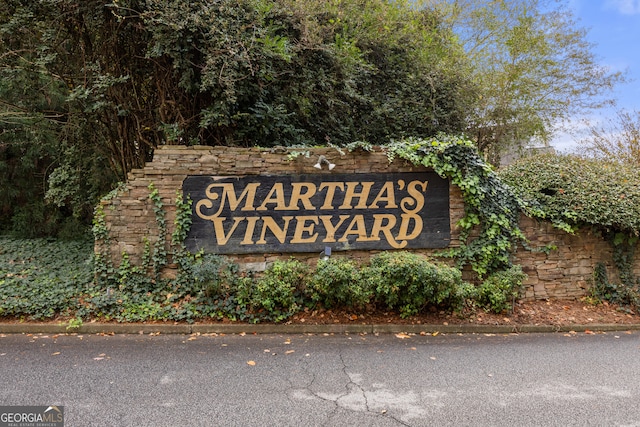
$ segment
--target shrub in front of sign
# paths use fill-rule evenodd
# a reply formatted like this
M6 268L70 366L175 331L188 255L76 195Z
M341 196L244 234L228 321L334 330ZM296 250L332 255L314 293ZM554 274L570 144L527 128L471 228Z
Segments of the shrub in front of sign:
M423 256L407 252L383 252L372 257L369 265L363 269L363 275L373 293L373 301L379 305L392 310L398 310L403 318L412 316L429 306L451 309L459 308L463 302L463 283L460 271L454 268L433 263Z
M523 283L527 276L522 270L521 266L517 265L505 270L496 272L487 277L477 289L477 294L476 301L477 305L490 312L498 313L512 309L514 300L519 296Z
M319 304L325 308L345 307L355 310L361 310L370 300L372 296L371 290L363 279L361 270L357 264L349 259L339 258L331 258L327 260L320 260L315 270L312 274L306 288L306 295L310 300L313 305Z
M309 276L309 266L299 261L292 259L287 261L276 261L267 268L262 276L257 279L250 296L250 306L256 317L256 321L262 319L278 322L285 320L302 309L304 302L304 289Z
M215 297L223 294L227 294L231 291L229 288L233 285L238 274L239 266L235 263L231 262L228 258L217 255L204 255L204 256L193 264L191 268L191 275L194 285L195 292L201 292L208 297Z

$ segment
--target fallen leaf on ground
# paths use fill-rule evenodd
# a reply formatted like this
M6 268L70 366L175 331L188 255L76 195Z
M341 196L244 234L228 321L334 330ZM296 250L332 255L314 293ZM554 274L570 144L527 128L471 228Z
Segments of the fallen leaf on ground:
M289 350L284 353L286 354L291 354L295 352L295 350Z
M255 366L256 364L256 362L252 360L248 361L247 360L247 364L251 366Z
M55 352L51 354L55 356L56 355L62 354L59 352Z
M408 339L411 337L408 334L404 333L399 333L394 335L396 336L396 337L400 339Z

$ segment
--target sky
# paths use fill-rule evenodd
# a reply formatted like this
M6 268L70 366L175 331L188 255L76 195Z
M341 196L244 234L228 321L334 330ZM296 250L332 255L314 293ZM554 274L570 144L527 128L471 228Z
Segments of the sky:
M568 5L573 12L579 26L588 29L587 38L594 46L594 52L600 63L613 71L625 71L629 83L622 84L615 88L613 95L617 102L616 107L599 112L588 118L593 121L606 123L607 117L614 118L616 109L624 109L630 112L640 111L640 0L569 0ZM575 138L565 133L560 133L551 141L551 145L559 151L576 151L578 146ZM571 121L579 129L580 118L576 117Z

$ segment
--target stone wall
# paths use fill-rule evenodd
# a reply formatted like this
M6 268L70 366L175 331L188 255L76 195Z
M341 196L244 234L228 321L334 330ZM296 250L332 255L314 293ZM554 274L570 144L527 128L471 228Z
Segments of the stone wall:
M529 248L519 247L514 256L514 263L522 265L524 271L528 276L525 289L525 296L529 299L573 299L581 297L587 294L596 264L604 263L607 268L610 280L615 281L619 280L613 258L613 250L611 244L604 239L600 234L588 228L584 228L572 235L555 228L549 222L537 221L522 215L520 222L520 227L529 240ZM640 275L640 258L635 256L633 269L636 276Z
M174 227L176 196L180 193L183 180L189 175L236 176L270 174L329 174L328 169L318 170L313 167L320 154L336 165L335 171L342 173L371 173L414 172L426 170L400 160L389 163L385 153L358 151L342 154L334 149L319 148L308 151L280 148L269 149L247 148L163 146L155 151L154 159L142 169L133 170L129 175L126 187L101 202L111 242L111 256L115 265L119 264L123 252L127 253L133 263L141 263L145 243L152 245L158 240L158 228L153 204L150 198L150 183L157 190L162 200L169 240ZM514 255L514 262L520 264L529 277L525 284L526 299L572 299L585 295L595 265L599 262L605 263L610 271L614 271L611 246L600 237L586 230L570 235L554 228L549 224L522 217L521 226L533 250L520 247ZM266 253L235 256L236 261L247 269L262 270L273 260L294 257L312 263L319 259L317 254ZM459 245L459 229L455 226L464 213L464 205L459 189L451 185L450 193L451 247ZM350 251L337 254L365 262L374 252ZM431 256L438 250L416 250ZM176 266L170 264L165 272L170 276ZM636 260L636 270L640 274L640 263ZM548 247L558 247L549 252Z

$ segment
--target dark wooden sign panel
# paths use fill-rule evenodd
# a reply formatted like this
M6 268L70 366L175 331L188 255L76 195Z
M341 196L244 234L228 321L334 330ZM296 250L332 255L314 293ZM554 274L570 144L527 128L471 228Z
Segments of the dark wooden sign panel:
M431 171L423 173L301 175L227 177L188 176L183 183L183 194L192 200L192 226L185 242L188 249L193 252L203 249L206 253L227 254L297 252L321 252L328 246L334 251L357 250L427 248L442 248L448 246L450 238L449 203L449 182Z

